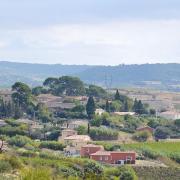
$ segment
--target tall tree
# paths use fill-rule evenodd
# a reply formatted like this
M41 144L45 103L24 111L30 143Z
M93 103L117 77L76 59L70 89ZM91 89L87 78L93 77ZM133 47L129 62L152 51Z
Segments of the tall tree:
M31 90L28 85L25 84L21 82L16 82L12 87L13 94L12 95L13 102L20 107L24 109L26 109L29 104L31 101L32 96L31 91Z
M127 99L124 104L124 111L127 112L129 111L129 105Z
M109 114L110 110L110 105L108 100L106 100L106 107L105 105L106 112L108 112Z
M95 104L94 99L91 95L88 99L88 101L86 105L86 110L88 117L88 119L92 119L94 114L95 114Z
M116 91L115 97L114 95L115 100L120 100L120 95L118 89Z

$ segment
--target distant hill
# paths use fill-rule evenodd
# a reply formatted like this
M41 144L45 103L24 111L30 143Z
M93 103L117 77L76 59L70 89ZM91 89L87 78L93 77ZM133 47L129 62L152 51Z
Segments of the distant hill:
M113 87L127 87L131 86L144 87L149 87L161 89L172 90L176 90L176 91L180 90L180 64L154 64L132 65L106 66L99 66L77 65L65 65L57 64L53 65L41 64L37 64L19 63L0 61L0 87L10 87L14 82L18 81L22 81L29 84L29 85L33 86L41 84L44 79L51 76L58 77L64 75L71 75L80 77L84 82L88 83L92 83L104 86L107 85Z

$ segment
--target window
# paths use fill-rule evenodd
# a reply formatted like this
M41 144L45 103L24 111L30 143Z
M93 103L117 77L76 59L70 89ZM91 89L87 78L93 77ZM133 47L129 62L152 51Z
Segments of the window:
M105 160L107 161L108 160L108 156L105 156Z
M86 152L89 152L89 148L88 149L87 147Z
M100 161L104 160L103 159L101 155L100 157Z

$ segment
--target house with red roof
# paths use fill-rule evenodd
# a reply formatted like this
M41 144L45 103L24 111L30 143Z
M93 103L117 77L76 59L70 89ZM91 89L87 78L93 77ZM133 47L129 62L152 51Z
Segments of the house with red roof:
M81 153L80 151L81 157L90 157L90 155L97 152L98 151L104 151L104 147L100 145L88 144L86 145L81 147Z
M113 151L97 151L96 153L90 154L90 159L104 163L113 164L122 164L120 165L127 164L135 164L136 157L136 153L134 152L129 152Z
M135 152L131 152L125 151L126 152L118 151L105 151L103 146L100 145L88 144L81 147L81 157L89 157L89 158L102 163L113 164L135 164L136 157L136 153Z

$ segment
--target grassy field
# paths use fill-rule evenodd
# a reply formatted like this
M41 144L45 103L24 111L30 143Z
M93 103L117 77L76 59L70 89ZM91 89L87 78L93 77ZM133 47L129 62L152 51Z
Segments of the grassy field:
M126 144L124 146L125 148L137 150L146 149L146 148L151 149L155 151L160 154L167 155L173 153L180 153L180 142L149 142L147 143L142 143Z

